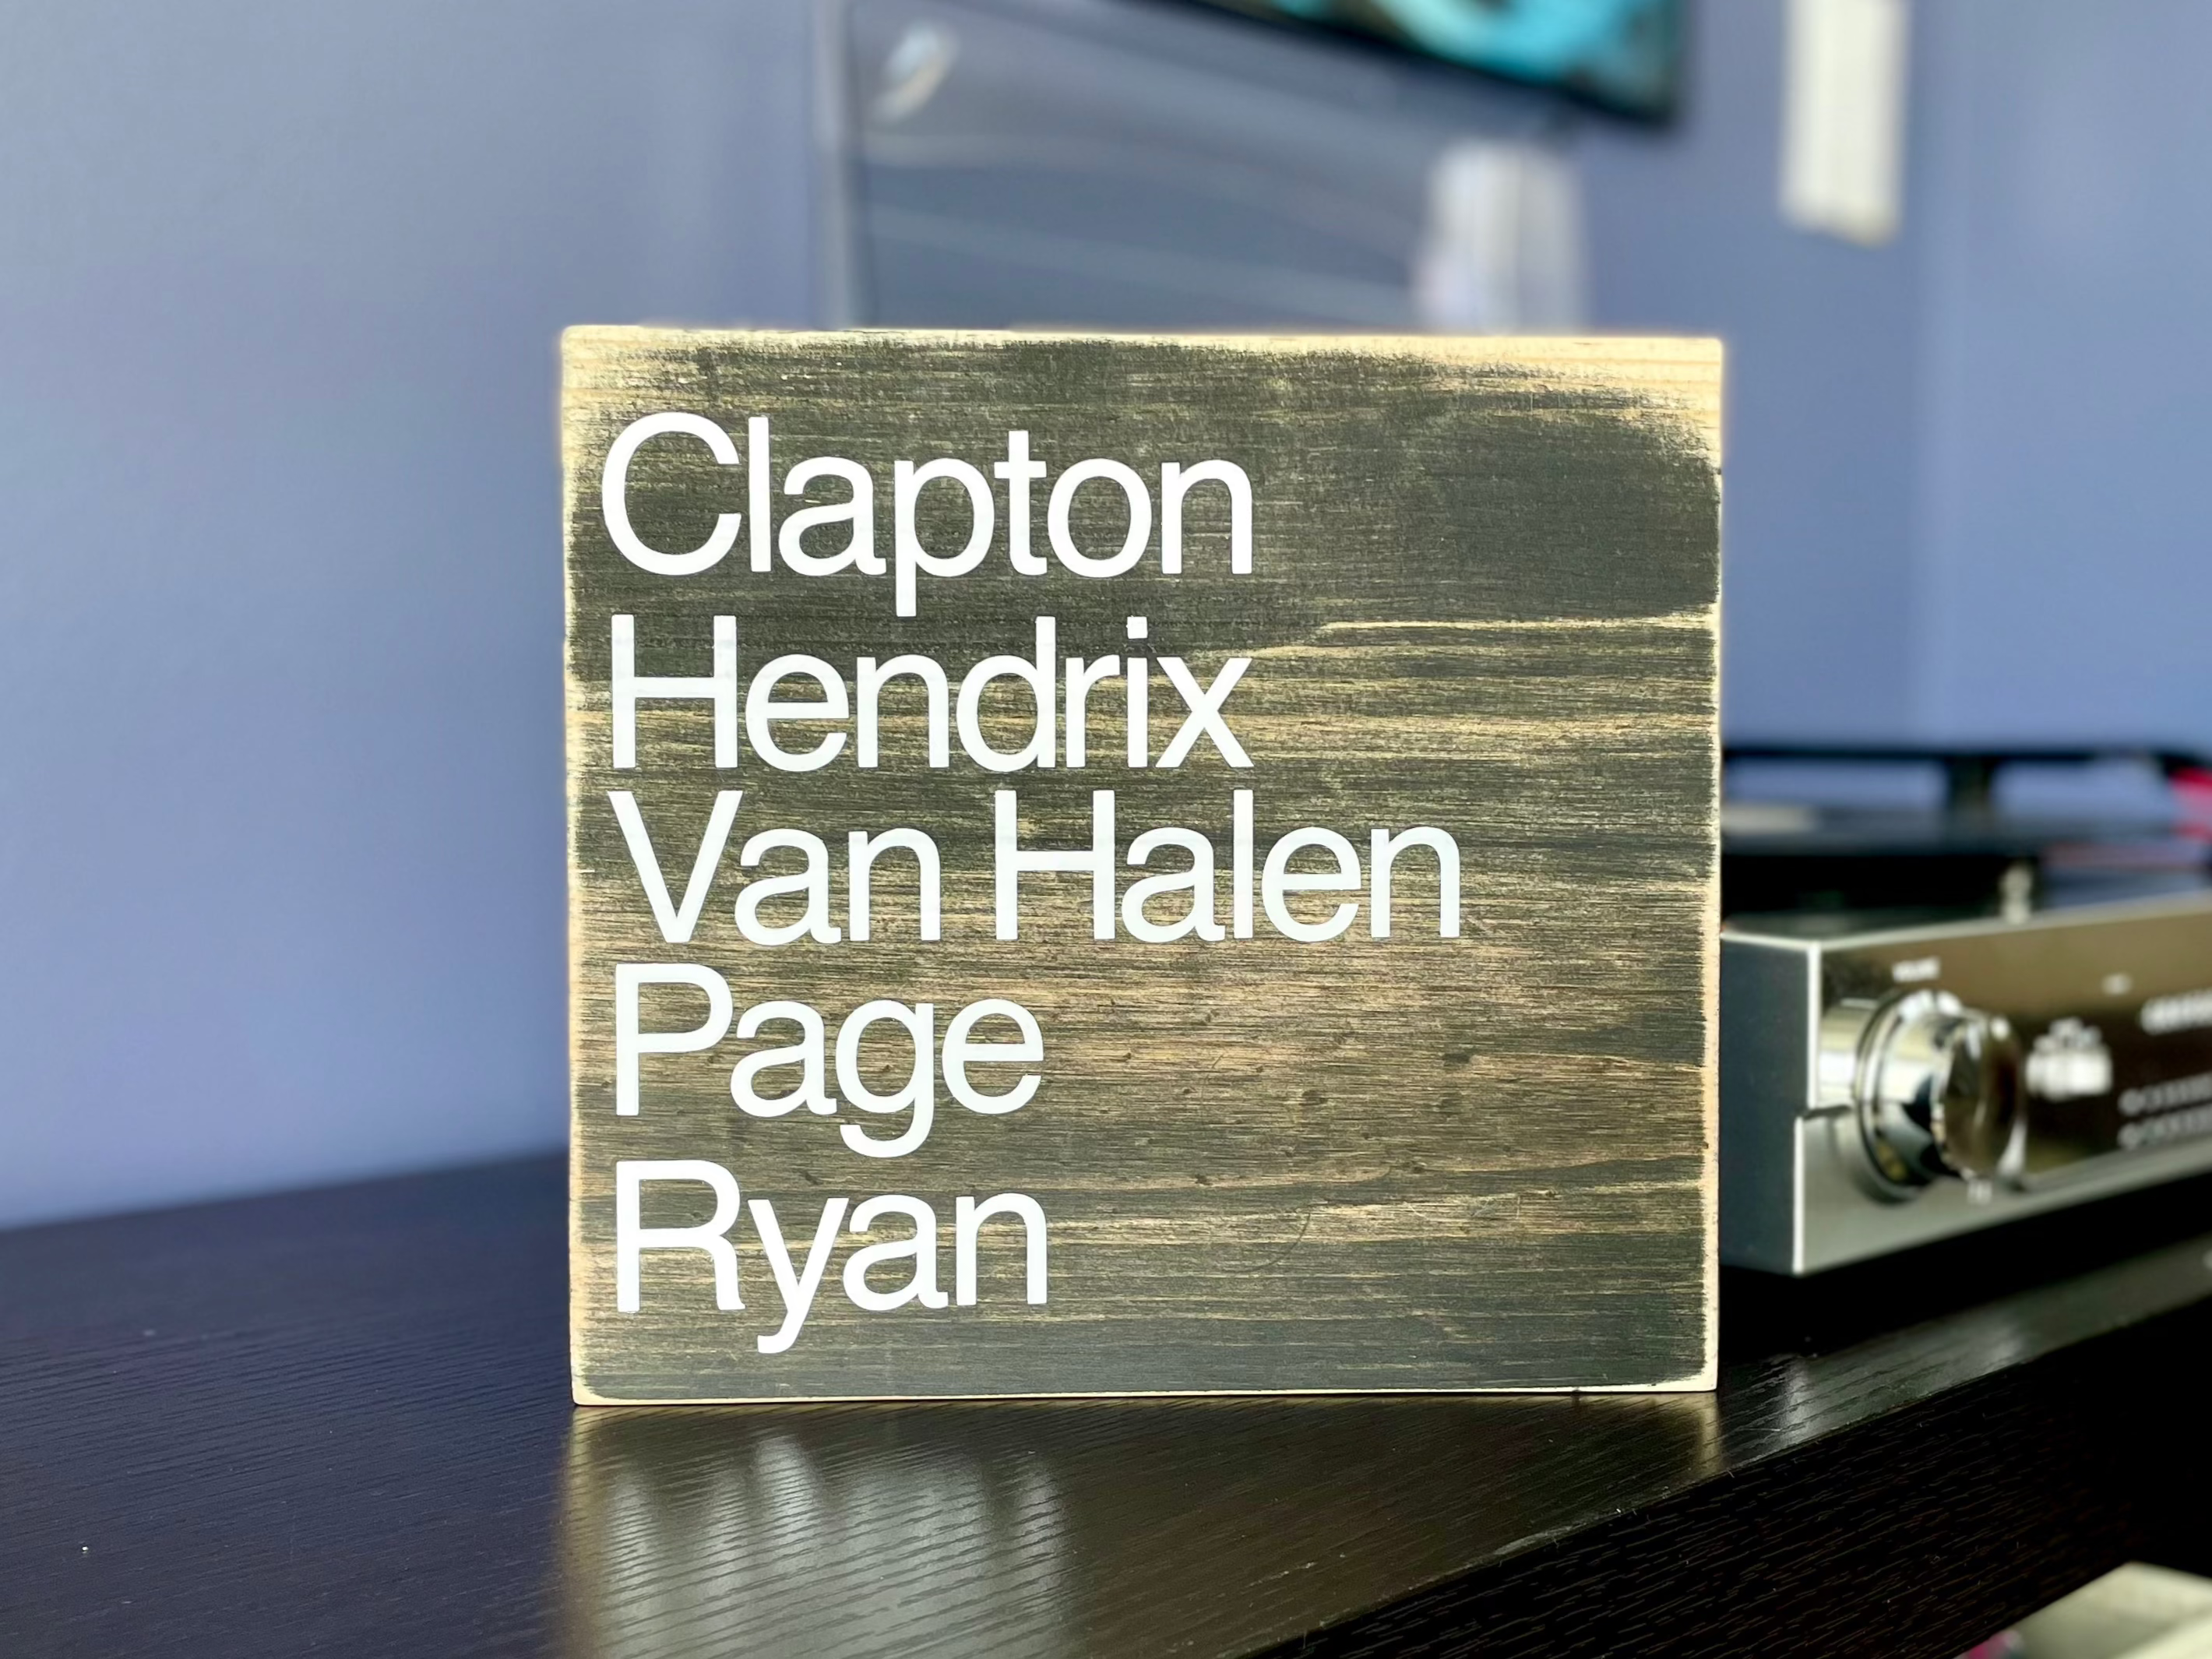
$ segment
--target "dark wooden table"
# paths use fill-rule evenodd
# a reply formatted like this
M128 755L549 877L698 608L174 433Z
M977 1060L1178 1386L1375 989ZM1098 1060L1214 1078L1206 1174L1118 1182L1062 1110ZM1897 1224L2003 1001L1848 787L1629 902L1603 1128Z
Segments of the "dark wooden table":
M2212 1287L2212 1197L2203 1182L1804 1291L1745 1278L1725 1287L1729 1353L1717 1396L1450 1398L577 1411L565 1394L562 1171L541 1161L0 1234L0 1652L8 1655L685 1655L1418 1653L1946 1656L2126 1558L2204 1567L2207 1530L2197 1512L2212 1445L2201 1404Z

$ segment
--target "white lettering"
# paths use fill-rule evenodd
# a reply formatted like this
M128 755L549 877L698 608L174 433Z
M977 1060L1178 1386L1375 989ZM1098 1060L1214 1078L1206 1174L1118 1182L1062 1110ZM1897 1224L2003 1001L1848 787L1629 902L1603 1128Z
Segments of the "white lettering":
M841 1125L840 1136L849 1150L866 1157L887 1158L902 1156L921 1146L928 1136L933 1116L933 1004L923 1003L909 1006L879 999L857 1007L841 1025L835 1050L837 1073L842 1096L863 1111L877 1114L911 1113L905 1133L881 1141L867 1135L858 1124ZM912 1044L912 1063L906 1082L890 1094L878 1094L868 1088L860 1069L860 1045L869 1026L879 1023L896 1024L907 1031Z
M1089 694L1094 684L1121 673L1121 659L1115 654L1087 662L1079 657L1066 659L1066 763L1070 769L1085 767L1087 757L1087 719Z
M853 940L866 941L872 939L872 872L881 854L896 849L911 853L917 861L919 938L927 943L941 939L940 861L937 847L933 838L919 830L902 827L872 836L856 830L848 833L848 933Z
M780 1000L750 1006L738 1020L736 1035L741 1039L750 1039L769 1021L788 1022L799 1027L799 1042L760 1050L740 1058L732 1073L729 1090L734 1103L749 1115L762 1118L780 1117L803 1105L813 1115L830 1115L837 1110L837 1100L827 1093L825 1084L825 1026L820 1013L807 1004ZM793 1065L800 1066L799 1082L787 1094L774 1097L760 1095L754 1082L761 1072Z
M777 1333L757 1336L757 1350L764 1354L784 1352L794 1344L823 1279L848 1200L840 1196L826 1200L802 1273L795 1273L772 1202L755 1199L747 1206L787 1310Z
M884 574L887 567L875 549L872 479L865 466L842 457L823 456L805 460L790 470L782 485L786 495L803 495L808 484L820 477L842 481L851 491L848 500L806 506L789 514L778 528L778 549L786 567L808 577L831 574L849 568L870 576ZM832 555L806 551L803 539L809 530L841 524L850 526L845 546Z
M1000 1214L1016 1216L1024 1223L1025 1246L1025 1302L1041 1305L1048 1301L1048 1244L1046 1219L1040 1206L1026 1194L1000 1194L979 1203L966 1195L956 1199L955 1251L956 1300L959 1306L975 1306L977 1297L977 1258L980 1228L985 1220Z
M994 889L995 937L1002 941L1018 938L1018 878L1023 872L1089 872L1092 880L1093 937L1098 939L1113 939L1115 920L1115 800L1111 790L1092 791L1093 836L1091 851L1046 850L1026 852L1020 849L1016 793L1009 789L994 792Z
M715 970L698 964L618 963L615 969L616 1109L617 1115L637 1115L641 1087L641 1058L643 1054L694 1052L711 1048L723 1038L730 1024L733 1005L727 984ZM690 1030L647 1032L641 1030L641 990L647 984L690 985L708 997L708 1009L707 1018Z
M1262 870L1261 903L1271 923L1286 937L1304 942L1322 942L1346 932L1357 913L1358 904L1350 902L1337 906L1327 921L1304 922L1291 913L1283 896L1290 892L1351 890L1361 886L1356 851L1347 838L1331 830L1310 826L1291 831L1271 846ZM1291 871L1290 859L1309 846L1330 853L1336 866L1334 872L1313 872Z
M643 417L625 428L608 450L601 475L601 509L603 520L617 550L634 565L658 575L683 576L702 572L720 561L737 541L742 514L720 514L706 541L693 552L666 554L647 546L633 530L627 507L628 474L638 448L653 437L679 433L703 441L719 465L737 465L739 459L735 444L720 427L697 415L671 411Z
M965 1069L971 1063L1037 1065L1044 1059L1042 1030L1033 1014L1020 1005L1005 999L986 999L964 1007L949 1024L943 1047L942 1071L948 1091L960 1104L980 1115L996 1115L1016 1112L1034 1097L1041 1079L1036 1073L1026 1072L1004 1094L988 1095L973 1086ZM1020 1034L1017 1042L977 1042L971 1036L975 1027L984 1018L1012 1020Z
M1048 507L1048 532L1054 552L1065 568L1083 577L1101 579L1120 576L1133 568L1141 557L1152 529L1152 502L1142 477L1126 464L1109 459L1095 459L1081 461L1064 471L1054 483ZM1089 556L1075 545L1069 524L1076 490L1091 479L1105 479L1119 486L1126 499L1128 520L1122 546L1117 554L1103 558Z
M1030 550L1031 513L1029 484L1044 478L1048 471L1045 465L1030 459L1028 431L1018 428L1008 433L1006 459L994 464L993 474L1007 483L1007 525L1010 563L1017 573L1025 575L1044 574L1048 568L1047 562Z
M864 1246L849 1255L842 1274L846 1294L855 1305L867 1311L890 1311L913 1301L932 1310L948 1306L948 1297L936 1285L936 1218L930 1205L904 1194L884 1194L863 1201L853 1212L849 1230L854 1236L868 1234L880 1217L895 1214L913 1221L916 1231L913 1237ZM891 1291L876 1291L866 1281L868 1270L881 1264L910 1260L915 1264L908 1283Z
M713 1264L717 1309L742 1309L735 1249L725 1234L739 1216L740 1195L737 1180L723 1167L705 1160L621 1160L616 1164L616 1252L617 1311L633 1314L640 1310L640 1255L646 1250L696 1249L705 1251ZM714 1189L716 1206L711 1220L696 1225L674 1228L642 1227L641 1188L645 1182L699 1182Z
M1444 830L1431 826L1416 826L1394 836L1378 826L1370 834L1370 935L1376 939L1391 938L1392 869L1398 854L1410 846L1425 847L1437 856L1439 878L1439 938L1453 939L1460 936L1460 859L1456 841Z
M750 562L752 572L766 574L770 569L769 478L771 464L769 426L767 417L755 416L747 420L748 505L751 516Z
M896 614L904 618L916 615L916 571L943 578L957 577L978 567L988 551L994 533L994 502L987 481L979 471L965 461L945 458L916 467L911 461L897 460L894 471L894 572ZM915 526L915 507L923 485L941 478L961 483L969 497L971 516L969 539L960 554L946 556L933 554L921 544Z
M1145 865L1156 848L1174 848L1188 853L1193 860L1188 870L1146 877L1132 884L1121 899L1121 918L1123 928L1136 939L1152 943L1167 943L1193 934L1206 941L1220 941L1225 935L1214 914L1214 860L1212 842L1192 830L1170 827L1152 830L1137 836L1126 855L1130 865ZM1169 923L1156 923L1148 919L1145 907L1152 900L1180 893L1189 896L1185 915Z
M1254 895L1255 812L1253 791L1244 789L1232 791L1232 886L1231 901L1232 933L1237 939L1254 938Z
M635 671L635 617L625 613L611 617L611 708L612 725L613 767L619 770L636 768L636 706L640 701L709 700L714 708L714 764L719 769L732 768L738 763L738 638L735 616L716 616L713 622L713 671L706 678L653 678L638 676Z
M608 795L658 927L667 943L686 943L690 939L706 901L742 798L742 791L718 791L696 852L680 908L672 904L663 872L631 791L610 791Z
M1249 657L1230 658L1210 686L1201 687L1181 659L1164 656L1158 659L1164 672L1182 696L1190 714L1157 763L1162 769L1178 767L1188 755L1200 735L1207 736L1231 767L1249 769L1253 762L1221 717L1222 705L1252 662Z
M795 754L781 748L772 727L780 721L844 720L848 713L845 681L830 664L811 655L789 654L773 659L755 675L746 691L744 713L747 738L756 753L777 769L790 772L809 772L827 766L845 747L846 733L840 732L825 734L811 750ZM809 677L822 689L819 700L799 701L777 698L773 695L783 678Z
M1226 491L1231 507L1230 568L1231 574L1249 574L1252 562L1253 497L1249 478L1240 466L1225 460L1214 459L1187 468L1170 461L1161 468L1162 550L1161 566L1164 574L1178 574L1182 571L1183 501L1190 487L1202 482L1221 483Z
M927 701L927 756L929 767L940 769L949 765L948 708L949 690L945 672L935 660L926 656L909 654L896 657L878 668L873 658L860 658L856 664L859 702L857 765L865 769L878 766L878 705L881 687L895 678L910 676L922 681Z
M1056 696L1053 673L1056 645L1056 620L1051 617L1036 618L1036 657L1033 663L1011 655L995 655L977 662L963 679L955 718L963 748L971 760L988 772L1008 773L1025 767L1050 768L1054 763ZM1029 741L1013 754L1003 754L989 746L981 727L981 702L984 691L993 679L1021 678L1030 689L1035 702L1035 722Z
M733 910L739 933L752 944L779 947L806 938L823 944L837 944L842 935L831 919L827 848L820 838L806 831L786 829L763 832L748 840L739 852L741 866L755 868L768 852L782 849L799 850L805 859L805 869L794 874L753 877L739 892ZM804 910L799 920L787 924L770 924L761 920L760 907L770 898L793 894L804 896Z
M2212 1025L2212 988L2151 998L2143 1004L2139 1018L2142 1030L2154 1036Z

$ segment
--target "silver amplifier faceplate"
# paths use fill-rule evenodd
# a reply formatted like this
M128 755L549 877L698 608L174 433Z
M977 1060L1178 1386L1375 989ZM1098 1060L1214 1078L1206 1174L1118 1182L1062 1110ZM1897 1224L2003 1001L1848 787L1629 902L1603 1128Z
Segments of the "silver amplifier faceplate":
M1819 938L1733 923L1722 939L1721 1224L1723 1259L1729 1264L1802 1275L2212 1167L2212 896L2047 911L2018 922L1977 921Z

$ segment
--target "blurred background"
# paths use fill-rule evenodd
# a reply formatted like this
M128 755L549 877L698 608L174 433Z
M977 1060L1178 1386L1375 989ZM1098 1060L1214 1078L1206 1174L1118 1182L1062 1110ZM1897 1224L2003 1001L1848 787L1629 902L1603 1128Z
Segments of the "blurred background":
M565 1133L559 560L554 338L576 321L1714 332L1729 346L1725 722L1731 741L2130 741L2212 748L2212 558L2203 477L2212 342L2212 9L2196 0L404 0L305 7L264 0L4 0L0 58L0 702L9 733L0 782L0 1224L92 1212L553 1148Z

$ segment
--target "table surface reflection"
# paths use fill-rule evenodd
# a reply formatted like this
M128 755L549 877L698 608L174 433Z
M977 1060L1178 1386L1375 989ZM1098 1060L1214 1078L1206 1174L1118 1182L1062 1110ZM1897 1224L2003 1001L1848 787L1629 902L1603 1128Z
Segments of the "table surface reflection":
M1271 1399L577 1410L566 1399L562 1176L556 1161L535 1162L0 1234L0 1652L38 1654L545 1654L657 1659L706 1654L1242 1655L1359 1630L1377 1613L1688 1504L1830 1445L2056 1354L2207 1311L2212 1239L2170 1237L2009 1295L1874 1328L1824 1314L1841 1338L1799 1331L1810 1303L1746 1312L1718 1395Z

